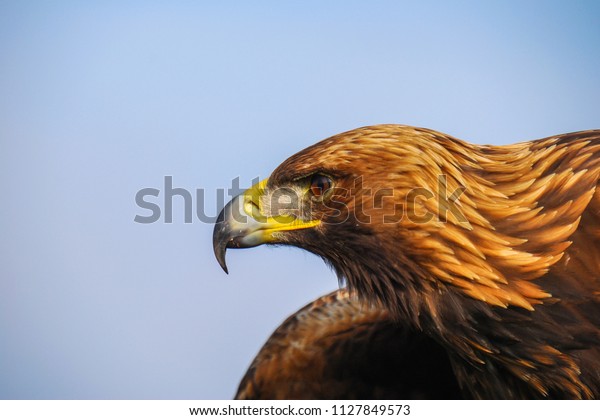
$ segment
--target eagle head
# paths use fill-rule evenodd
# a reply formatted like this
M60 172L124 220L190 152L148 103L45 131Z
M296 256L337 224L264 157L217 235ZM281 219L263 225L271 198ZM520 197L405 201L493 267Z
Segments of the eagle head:
M434 131L399 125L381 125L352 130L324 140L288 158L266 179L250 188L227 204L219 216L214 230L213 243L217 259L226 271L225 254L227 248L243 248L266 244L290 245L302 248L322 257L332 266L341 280L367 300L385 303L394 313L401 307L415 315L426 296L434 297L437 289L447 287L436 279L440 265L452 251L442 233L450 223L460 236L472 229L471 223L463 212L461 200L466 185L459 168L472 164L472 158L463 150L465 143L445 137Z

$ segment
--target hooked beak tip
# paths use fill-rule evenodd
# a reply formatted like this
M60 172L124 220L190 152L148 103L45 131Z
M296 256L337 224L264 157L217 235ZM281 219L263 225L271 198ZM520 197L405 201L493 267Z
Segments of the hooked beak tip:
M215 249L215 255L218 262L221 267L226 274L229 274L228 269L226 262L225 255L226 257L226 248L224 245L222 248L218 253Z
M230 238L227 226L223 219L223 211L219 216L219 217L215 226L213 234L213 248L215 256L219 264L225 273L228 274L228 270L226 262L226 256L227 246Z

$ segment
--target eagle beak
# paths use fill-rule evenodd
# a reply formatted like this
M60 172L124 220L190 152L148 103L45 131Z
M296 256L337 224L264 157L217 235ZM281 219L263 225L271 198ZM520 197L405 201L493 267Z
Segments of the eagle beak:
M225 256L227 248L247 248L257 246L264 243L262 224L258 221L245 213L244 208L244 198L245 194L241 194L230 201L223 209L219 215L216 222L213 233L213 247L217 261L226 273L228 273Z
M261 197L267 182L265 179L231 200L223 209L217 218L213 233L213 247L216 258L223 270L228 273L226 262L226 252L228 248L248 248L267 243L274 243L282 241L279 232L306 228L318 225L321 221L303 221L291 215L282 215L273 217L263 215L260 207Z

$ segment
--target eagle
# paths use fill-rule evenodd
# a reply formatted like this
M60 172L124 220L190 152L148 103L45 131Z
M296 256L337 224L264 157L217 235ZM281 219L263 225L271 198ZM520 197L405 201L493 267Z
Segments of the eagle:
M362 306L386 311L397 331L411 331L407 337L399 333L406 345L421 336L440 347L447 356L454 378L463 397L489 399L546 398L588 399L600 397L600 193L597 189L600 173L600 130L587 130L504 146L476 145L433 130L400 125L377 125L352 130L323 140L288 158L266 179L229 201L217 219L213 236L215 255L226 272L225 250L269 244L298 246L323 258ZM361 312L360 308L350 305L345 310ZM327 322L335 330L335 316Z

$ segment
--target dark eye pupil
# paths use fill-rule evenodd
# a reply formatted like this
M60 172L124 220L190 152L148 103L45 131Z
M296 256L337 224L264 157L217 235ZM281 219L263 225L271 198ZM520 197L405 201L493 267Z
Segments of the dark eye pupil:
M331 181L328 177L321 175L314 175L311 181L311 191L313 195L318 197L322 195L331 188Z

